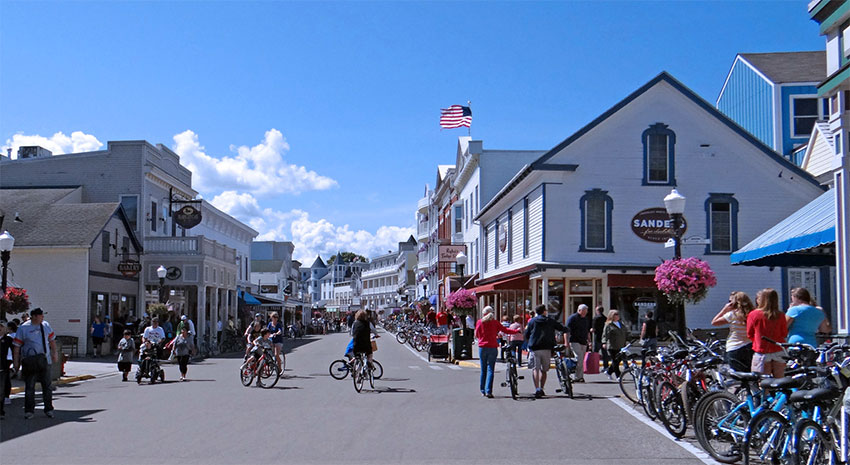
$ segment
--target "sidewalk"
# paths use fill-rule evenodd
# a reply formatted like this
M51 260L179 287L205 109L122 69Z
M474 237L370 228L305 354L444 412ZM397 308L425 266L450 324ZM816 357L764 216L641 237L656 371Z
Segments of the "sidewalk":
M113 357L93 358L79 358L65 363L65 374L53 382L54 385L61 385L90 379L111 374L118 374L116 361L112 360L118 358L114 356ZM24 380L16 376L12 381L11 394L23 393L25 389Z

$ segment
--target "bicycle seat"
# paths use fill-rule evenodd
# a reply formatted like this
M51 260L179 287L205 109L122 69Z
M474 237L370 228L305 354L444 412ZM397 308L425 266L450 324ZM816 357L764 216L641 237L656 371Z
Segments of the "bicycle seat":
M796 391L790 395L789 400L795 403L822 403L830 401L841 395L841 390L836 388L816 388L816 389Z
M731 370L726 371L726 375L735 380L743 382L752 382L757 381L763 377L760 373L746 372L742 372Z
M712 356L698 361L693 364L696 369L702 369L719 365L724 362L722 358L716 356Z
M809 380L805 377L784 377L782 378L768 378L761 381L760 386L764 389L786 390L800 388Z

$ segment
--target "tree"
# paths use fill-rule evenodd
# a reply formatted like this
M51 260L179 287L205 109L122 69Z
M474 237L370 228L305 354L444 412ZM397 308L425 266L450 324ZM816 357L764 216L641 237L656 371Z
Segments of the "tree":
M367 258L361 255L356 254L352 252L340 252L340 255L343 261L349 263L354 261L367 262L368 260ZM327 262L329 266L336 261L337 255L332 255Z

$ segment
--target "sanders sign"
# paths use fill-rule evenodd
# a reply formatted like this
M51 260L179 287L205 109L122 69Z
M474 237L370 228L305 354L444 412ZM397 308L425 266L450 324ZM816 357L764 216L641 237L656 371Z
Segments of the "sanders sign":
M664 208L650 208L638 212L633 218L631 224L632 231L639 237L650 242L663 243L673 236L673 221ZM683 235L687 229L687 222L683 216L681 229Z

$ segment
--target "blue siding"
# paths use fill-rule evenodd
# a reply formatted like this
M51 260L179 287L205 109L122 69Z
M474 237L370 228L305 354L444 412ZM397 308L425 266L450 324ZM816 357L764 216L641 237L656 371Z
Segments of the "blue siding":
M809 137L799 138L791 138L791 108L790 104L791 96L798 95L804 95L817 96L817 86L782 86L781 91L782 145L781 150L776 150L786 155L791 155L793 151L794 145L802 144L808 142Z
M725 87L717 103L718 110L733 120L762 142L776 150L774 143L773 119L774 105L771 85L748 66L737 59Z

